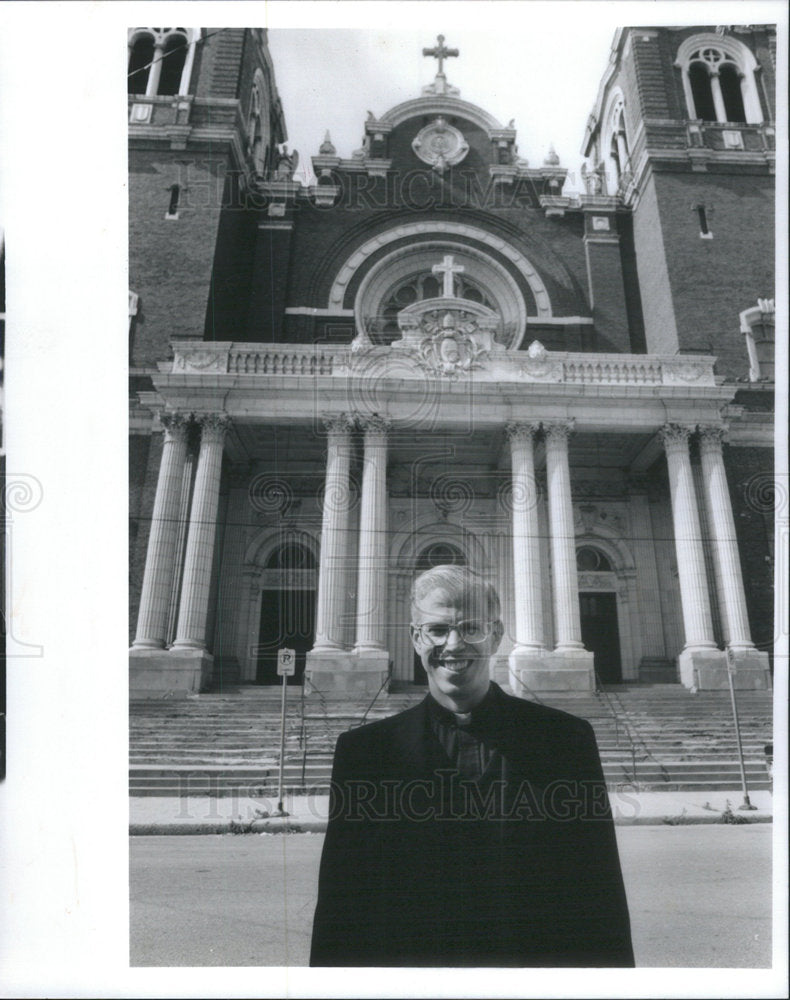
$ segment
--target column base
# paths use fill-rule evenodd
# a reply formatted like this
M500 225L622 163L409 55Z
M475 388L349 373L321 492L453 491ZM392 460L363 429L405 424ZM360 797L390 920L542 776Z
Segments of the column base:
M210 682L214 657L205 650L153 650L131 649L129 659L129 698L134 699L159 699L165 697L184 698L205 689Z
M352 651L348 650L314 650L307 652L304 687L306 696L334 700L372 699L382 688L389 676L389 653L385 650Z
M511 688L517 696L530 699L532 692L572 692L587 693L595 691L594 655L586 650L565 649L539 653L528 651L513 650L508 659Z
M719 650L683 650L678 658L682 683L687 687L699 690L729 690L727 654ZM734 662L733 685L736 690L771 690L772 686L767 653L752 649L750 650L734 650Z

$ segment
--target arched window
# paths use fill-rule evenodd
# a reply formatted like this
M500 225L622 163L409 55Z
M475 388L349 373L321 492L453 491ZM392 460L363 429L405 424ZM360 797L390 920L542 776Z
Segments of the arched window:
M748 355L750 364L749 377L752 382L762 381L775 382L775 300L758 300L757 306L743 311L740 315L741 331L745 336Z
M581 572L611 572L612 568L611 563L604 553L592 546L582 546L577 551L577 570Z
M399 283L384 301L375 332L374 342L389 343L400 336L396 315L407 306L415 302L438 297L443 290L436 276L431 273L421 273ZM494 310L495 305L480 286L472 279L457 276L455 280L455 296L478 303Z
M129 95L154 96L171 96L188 93L197 32L183 27L166 27L162 28L133 28L129 33L128 91Z
M466 565L466 560L463 554L456 546L443 542L435 542L424 549L419 556L415 567L419 573L440 565Z
M279 546L271 553L264 568L278 570L296 570L315 569L316 565L314 554L304 545L295 541L290 541Z
M267 173L270 139L270 131L268 115L268 103L266 93L266 86L262 71L259 67L256 71L250 98L250 107L247 126L248 138L248 149L254 172L263 175Z
M623 191L632 178L629 146L626 132L625 105L623 94L619 89L615 89L609 97L608 106L603 118L604 125L602 135L601 155L606 177L606 191L611 194Z
M761 122L763 118L754 73L760 68L752 52L739 41L728 36L711 34L695 36L684 41L679 48L675 65L681 69L689 118L712 122L740 124Z

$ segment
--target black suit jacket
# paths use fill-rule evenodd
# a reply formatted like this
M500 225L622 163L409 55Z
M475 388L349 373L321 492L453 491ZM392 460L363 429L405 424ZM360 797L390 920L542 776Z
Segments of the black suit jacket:
M611 815L592 726L572 715L509 696L492 684L496 723L494 766L480 784L462 783L431 728L427 699L411 710L340 735L335 752L328 827L321 861L311 954L312 966L472 966L601 967L633 965L629 919Z

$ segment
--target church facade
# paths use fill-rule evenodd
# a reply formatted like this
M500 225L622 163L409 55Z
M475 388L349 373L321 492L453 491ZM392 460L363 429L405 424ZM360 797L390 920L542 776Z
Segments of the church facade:
M584 194L563 194L567 172L552 150L538 166L519 157L514 124L503 125L450 84L446 62L459 54L441 38L423 51L439 70L420 95L364 122L364 143L349 159L339 156L328 133L312 160L315 184L296 181L264 31L135 28L130 33L131 696L158 697L232 684L275 684L278 648L293 648L306 695L353 700L425 683L408 635L410 585L418 571L444 562L469 565L495 584L502 598L505 637L491 675L521 696L623 683L678 683L699 689L727 687L729 669L740 688L769 688L772 624L774 91L775 31L767 26L626 29L618 30L585 133Z

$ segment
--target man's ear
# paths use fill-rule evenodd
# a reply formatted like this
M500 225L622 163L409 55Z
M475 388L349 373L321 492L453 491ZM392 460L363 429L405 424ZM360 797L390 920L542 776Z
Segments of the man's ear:
M412 625L410 625L410 635L413 646L415 650L418 654L421 654L423 649L422 642L418 630Z

